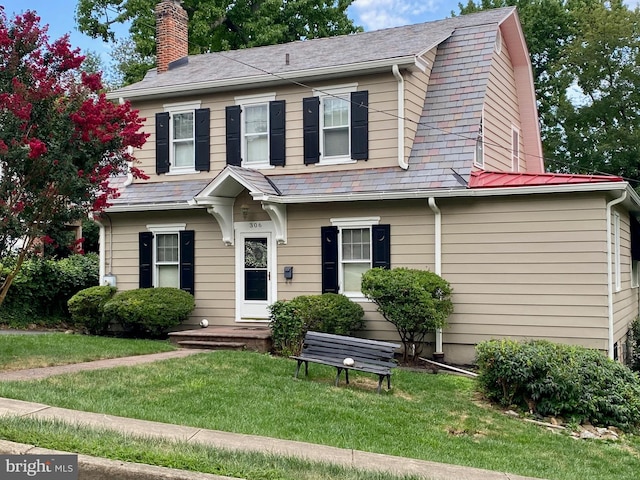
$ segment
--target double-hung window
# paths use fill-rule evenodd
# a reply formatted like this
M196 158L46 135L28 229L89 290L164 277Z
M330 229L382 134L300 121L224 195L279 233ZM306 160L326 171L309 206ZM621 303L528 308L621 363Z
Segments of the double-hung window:
M177 174L194 173L198 171L209 171L210 165L210 110L206 108L200 108L200 102L184 104L164 104L164 112L156 114L156 174Z
M390 225L379 225L379 217L367 217L363 218L341 218L331 219L331 226L322 227L321 231L322 239L322 293L341 293L351 297L361 297L361 279L364 272L374 267L390 268Z
M519 130L516 126L512 125L512 172L519 172L520 158L520 135Z
M314 90L314 96L303 99L303 118L304 164L339 164L368 159L368 147L369 113L368 90L357 91L357 84L345 85L321 88Z
M179 288L192 293L194 289L194 246L195 234L193 230L186 230L186 224L162 224L158 225L147 225L147 231L139 233L139 288L162 287L170 287Z

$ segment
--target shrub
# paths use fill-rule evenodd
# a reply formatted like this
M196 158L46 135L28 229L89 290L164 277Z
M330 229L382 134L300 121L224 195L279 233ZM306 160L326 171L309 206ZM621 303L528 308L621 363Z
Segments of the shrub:
M304 335L310 330L342 335L350 335L364 327L364 311L360 305L340 294L327 293L321 295L299 296L289 301L278 301L270 306L272 338L275 351L283 355L295 355L300 352Z
M25 261L9 289L7 296L0 309L0 321L15 326L25 326L32 323L40 323L50 326L55 326L56 322L66 322L69 318L69 313L67 307L68 300L76 293L81 290L98 284L99 276L98 256L94 254L74 255L61 260L44 259L37 257L31 258ZM13 259L3 259L0 268L0 276L4 276L12 266Z
M116 287L106 286L94 286L80 291L68 300L68 308L74 323L78 325L82 325L90 334L101 335L108 331L109 321L105 318L103 310L104 304L113 297L116 291Z
M630 325L627 335L627 363L630 368L636 372L640 372L640 317L636 317Z
M105 303L104 309L105 320L120 324L126 332L136 336L147 336L155 338L161 337L171 328L177 326L186 320L195 307L194 299L191 294L180 289L167 287L149 288L131 290L116 294L113 298Z
M613 425L626 430L634 429L640 426L640 378L627 367L604 356L601 352L583 347L557 344L542 340L519 342L504 339L482 342L476 347L480 386L488 398L504 405L514 405L543 416L551 415L564 417L579 422L587 421L593 424L605 426Z
M453 310L453 305L450 299L452 290L448 282L433 272L421 270L402 268L389 269L373 268L364 273L362 277L362 293L375 303L383 317L395 326L401 338L404 348L404 361L407 361L410 350L414 361L420 351L425 335L429 332L446 325L446 320Z

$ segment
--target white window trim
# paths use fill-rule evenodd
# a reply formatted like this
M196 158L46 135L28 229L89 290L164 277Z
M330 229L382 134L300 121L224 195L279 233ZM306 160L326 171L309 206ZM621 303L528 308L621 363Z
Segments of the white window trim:
M614 267L615 275L614 279L615 285L615 291L618 292L621 290L621 263L620 240L620 214L614 211L613 219L614 227L613 225L614 233Z
M147 230L153 233L152 252L153 275L152 276L154 289L158 287L159 276L157 256L157 246L156 239L158 234L178 234L178 275L180 270L180 241L179 232L186 230L186 223L177 223L175 224L152 224L146 225Z
M313 89L313 95L320 98L320 110L319 129L320 137L319 141L320 149L320 161L316 165L330 165L356 163L358 161L351 159L351 113L352 107L349 96L347 100L350 104L349 113L349 119L347 123L349 151L349 154L345 155L326 157L324 154L324 104L323 99L330 97L340 97L351 94L353 92L357 91L358 83L352 83L348 84L334 85Z
M338 273L339 293L340 293L355 301L364 302L369 300L360 292L344 291L344 271L342 255L342 230L345 229L369 228L371 234L371 227L380 223L380 217L353 217L351 218L331 218L330 221L332 226L338 227L338 238L340 239L338 243ZM370 252L369 256L370 264L373 260L373 244L370 236Z
M514 125L512 125L511 130L511 151L512 171L517 173L520 169L520 129ZM516 142L514 142L514 135L516 135Z
M241 114L241 150L242 166L247 168L258 169L269 169L276 168L270 164L269 158L270 134L270 124L269 111L267 108L267 158L266 162L260 163L248 163L245 165L244 159L247 158L245 135L246 135L245 116ZM276 92L257 95L252 95L238 96L234 97L235 104L241 107L242 111L247 106L266 104L268 106L270 101L275 101L276 97Z
M199 172L195 169L195 111L196 110L201 108L201 101L194 101L196 102L182 103L175 103L163 104L164 112L170 113L169 126L169 132L170 148L169 152L170 170L164 175L181 175L197 173ZM180 113L187 113L192 111L194 115L194 119L193 142L194 146L193 167L174 167L173 129L173 115Z

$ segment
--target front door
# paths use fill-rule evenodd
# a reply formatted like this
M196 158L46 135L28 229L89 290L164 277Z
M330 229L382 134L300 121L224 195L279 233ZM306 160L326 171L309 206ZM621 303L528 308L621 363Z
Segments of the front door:
M269 317L268 307L276 297L276 280L273 274L276 263L275 247L273 240L273 223L268 221L260 222L240 222L235 224L236 234L236 321L267 321Z

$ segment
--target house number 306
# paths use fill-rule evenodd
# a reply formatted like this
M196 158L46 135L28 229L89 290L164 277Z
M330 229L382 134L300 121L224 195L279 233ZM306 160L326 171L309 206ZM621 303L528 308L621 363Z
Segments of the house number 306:
M249 228L261 228L262 226L262 224L258 222L252 222L249 224Z

